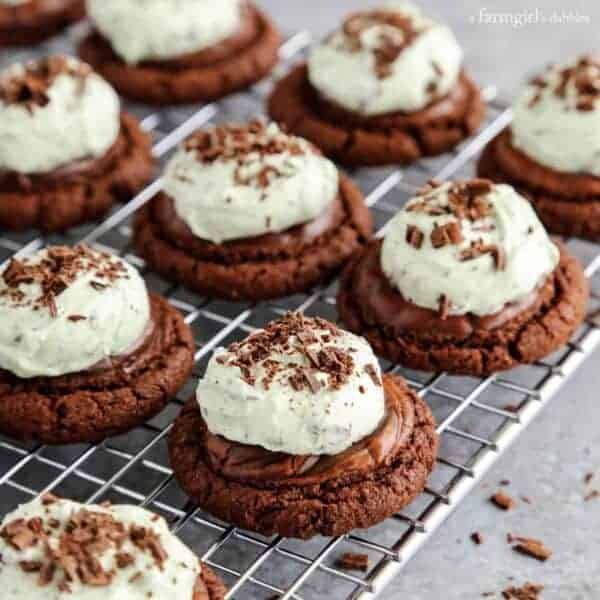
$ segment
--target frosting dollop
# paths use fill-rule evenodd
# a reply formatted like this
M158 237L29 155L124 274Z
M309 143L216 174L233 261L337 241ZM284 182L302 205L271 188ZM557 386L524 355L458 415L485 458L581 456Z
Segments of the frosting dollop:
M512 144L540 164L558 171L573 173L581 172L600 176L600 59L592 57L583 57L565 66L550 65L547 70L530 81L513 105L513 121L511 127Z
M43 174L79 160L102 157L116 141L120 131L120 101L115 91L106 81L92 71L88 65L70 57L54 56L35 62L13 65L0 74L0 171L12 171L25 174Z
M298 455L332 455L339 454L375 431L385 414L385 397L378 362L366 340L342 330L321 318L309 318L297 313L289 313L281 319L252 334L242 342L215 351L197 388L197 399L204 419L211 433L242 444L260 446L270 451Z
M530 204L510 186L493 184L485 179L457 183L433 184L424 189L391 220L386 231L380 258L382 269L392 285L408 300L421 307L439 311L441 316L472 314L479 316L493 315L508 304L521 301L534 291L558 265L560 254L557 247L548 236Z
M0 528L0 586L3 598L35 600L147 600L152 597L161 600L191 600L201 569L198 557L170 532L164 519L140 507L125 505L85 505L47 495L21 506L5 518Z
M50 247L28 257L11 260L0 272L0 367L22 378L63 375L88 369L107 359L120 356L134 349L143 340L150 325L150 304L144 281L133 267L118 257L83 246L73 247Z
M280 233L296 225L306 223L323 214L338 195L339 177L336 166L304 139L285 134L273 123L267 125L259 121L244 125L228 125L200 131L187 140L168 163L163 178L163 189L174 201L176 212L198 238L216 243L259 236L268 233Z
M367 116L374 116L398 111L413 112L446 95L457 84L462 62L462 51L449 28L422 15L416 7L404 6L354 14L347 18L340 30L333 33L311 51L308 61L308 70L310 83L326 98L351 111Z
M109 40L115 52L127 63L133 64L152 59L169 59L196 52L217 44L234 34L241 27L243 0L150 0L87 0L87 8L88 14L94 25L103 36Z

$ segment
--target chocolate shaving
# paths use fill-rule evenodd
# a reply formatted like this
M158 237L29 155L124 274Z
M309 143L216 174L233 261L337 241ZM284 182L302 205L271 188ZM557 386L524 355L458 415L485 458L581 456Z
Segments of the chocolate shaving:
M386 27L379 34L376 46L372 49L375 59L375 73L379 79L384 79L392 75L392 65L404 50L411 45L421 32L415 29L412 19L408 16L396 11L386 10L376 10L357 13L349 16L345 21L342 28L351 51L359 51L364 49L362 35L366 30L376 27Z
M8 70L0 79L0 100L6 104L23 105L29 112L33 112L36 107L45 107L49 102L48 90L60 74L68 74L78 78L83 82L92 70L84 63L76 63L64 56L53 56L27 63Z
M22 561L18 564L25 573L38 573L37 581L40 586L47 586L59 576L58 589L69 593L71 583L78 581L85 585L94 586L108 586L113 580L117 569L126 569L135 563L134 555L121 549L127 540L143 552L148 552L152 557L157 568L162 569L168 557L157 534L153 530L142 527L132 526L128 530L125 525L108 514L82 509L73 515L61 531L59 520L51 516L46 524L56 532L51 534L40 517L28 520L18 519L7 524L0 532L0 536L18 551L25 551L32 546L41 546L44 551L44 559L39 561ZM104 553L111 550L117 550L114 554L115 568L105 567L100 559ZM49 506L57 501L52 497L42 498L42 504ZM50 535L56 536L49 540Z
M365 371L370 378L377 387L381 387L382 383L377 370L375 366L371 364L367 364L364 368Z
M518 543L512 548L517 552L531 557L543 562L552 556L552 551L546 548L541 541L536 539L517 536L512 539Z
M268 125L259 120L255 120L245 125L228 124L198 131L185 142L185 150L194 153L199 162L209 164L219 160L227 161L232 160L238 161L234 176L235 184L242 186L255 186L261 189L267 188L274 179L288 176L297 168L290 162L286 163L286 169L281 170L272 165L264 164L265 157L286 154L298 156L310 153L320 154L319 150L309 143L287 135L279 129Z
M339 389L356 369L351 353L336 347L325 345L341 335L340 329L322 318L308 318L299 313L288 313L281 319L268 325L265 329L251 335L244 341L230 345L226 353L217 357L218 363L239 368L243 379L251 385L257 383L252 369L261 365L261 382L264 388L268 390L272 381L279 376L283 377L294 390L310 389L314 393L324 385L316 376L317 372L325 374L327 379L327 386L331 389ZM310 366L270 359L272 353L291 354L297 353L304 357ZM318 350L311 348L315 343L320 346Z
M83 320L87 320L87 317L80 315L70 315L69 317L68 315L68 320L72 322L78 322Z
M529 106L535 106L541 99L542 92L548 89L552 82L553 86L551 92L560 99L567 99L567 89L573 89L575 93L574 101L576 110L583 112L588 112L595 109L595 102L600 96L600 62L596 57L588 56L581 56L575 65L556 70L554 66L549 67L547 73L536 77L529 83L538 90L530 102ZM559 82L550 81L557 77Z
M7 297L17 306L26 304L24 294L19 286L36 283L41 287L41 295L28 303L35 309L46 308L54 319L58 314L56 300L75 280L81 273L90 272L108 283L90 282L95 289L103 289L118 279L127 276L125 266L108 254L95 252L84 245L79 245L72 248L61 246L48 247L40 259L12 259L1 276L6 287L0 291L0 295Z
M451 306L451 302L446 295L441 295L439 299L439 305L438 314L441 320L445 320L449 317L450 313Z
M514 500L511 497L504 493L499 491L494 494L490 499L492 503L493 503L499 508L506 511L513 509L516 505Z
M494 244L485 244L482 239L471 242L470 248L462 251L460 257L461 261L467 261L475 259L487 254L491 255L493 259L495 270L506 270L506 255L503 249Z
M415 249L420 249L424 240L424 235L422 231L417 227L413 225L408 225L407 229L406 238L406 242L413 246Z
M502 593L502 595L505 600L539 600L541 594L545 586L538 584L526 583L524 586L519 588L512 586L506 589Z
M454 221L443 225L436 225L431 234L431 242L433 247L437 249L441 248L447 245L458 245L464 240L459 222Z
M368 571L370 564L369 558L367 554L361 554L346 552L336 560L335 565L338 568L348 570L356 570L366 572Z
M321 389L321 385L320 381L316 378L315 374L310 370L304 369L303 374L305 378L308 383L310 389L313 394L317 394Z
M483 537L481 533L479 532L475 532L470 535L472 541L477 545L479 545L483 544Z

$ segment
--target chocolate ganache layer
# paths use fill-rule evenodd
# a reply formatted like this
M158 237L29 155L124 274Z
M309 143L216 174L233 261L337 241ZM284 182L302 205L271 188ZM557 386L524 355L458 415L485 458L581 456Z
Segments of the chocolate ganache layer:
M391 463L399 450L409 442L414 432L415 422L415 403L405 388L399 385L396 379L384 376L383 385L385 390L386 406L385 416L376 431L338 455L332 456L297 456L270 451L258 446L250 446L230 441L209 431L204 423L203 430L207 462L215 472L228 479L255 486L291 485L298 486L316 485L333 479L364 476L373 470Z

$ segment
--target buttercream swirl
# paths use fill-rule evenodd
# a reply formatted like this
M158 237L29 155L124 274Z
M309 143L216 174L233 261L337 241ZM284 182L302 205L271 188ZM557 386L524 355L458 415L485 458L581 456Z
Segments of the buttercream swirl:
M509 185L494 185L487 180L472 180L460 183L449 183L425 189L408 203L387 225L381 253L381 267L393 286L409 301L420 307L439 311L440 316L471 314L479 316L493 315L509 304L524 301L558 265L560 253L557 247L548 236L530 204Z
M282 452L293 455L337 455L372 433L379 425L385 413L385 400L378 363L368 343L363 339L340 329L325 320L308 318L298 313L290 314L249 336L246 340L215 352L197 389L197 398L203 417L212 433L242 444L259 446L273 452Z
M457 84L462 62L462 51L449 28L422 15L416 7L404 5L355 14L347 18L340 30L335 32L312 50L308 60L308 70L310 83L327 99L349 110L365 116L374 116L395 112L415 112L447 94Z
M119 98L110 85L86 65L71 57L53 56L39 61L11 66L0 75L0 171L16 172L23 174L44 174L77 161L102 157L117 140L121 127Z
M339 189L339 178L337 168L310 144L301 138L284 134L275 123L267 125L257 121L246 125L230 125L201 131L189 138L168 163L163 177L163 189L173 199L176 212L198 238L216 243L255 237L269 233L280 233L294 226L306 223L322 215L335 200Z
M3 599L36 600L124 600L147 600L153 598L164 600L192 600L201 572L199 558L170 532L164 519L142 508L125 505L86 505L45 495L20 507L5 518L0 529L0 584Z
M517 148L540 164L564 173L585 173L600 177L600 60L593 57L582 57L564 66L553 65L544 72L530 81L513 105L513 121L511 127L511 143Z

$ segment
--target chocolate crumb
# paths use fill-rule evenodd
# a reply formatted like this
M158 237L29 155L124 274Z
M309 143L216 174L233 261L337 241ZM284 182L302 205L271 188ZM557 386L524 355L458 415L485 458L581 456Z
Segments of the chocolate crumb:
M129 553L124 552L120 552L115 555L116 564L119 569L123 569L128 567L135 563L135 557Z
M516 506L515 502L511 497L507 495L502 492L496 492L490 499L492 503L493 503L499 508L506 511L511 510Z
M545 586L538 584L527 583L522 587L518 588L514 586L506 589L502 593L504 600L539 600L541 594Z
M321 389L321 385L320 381L316 378L315 374L310 370L304 369L303 373L308 383L310 389L313 394L317 394Z
M365 371L370 378L377 387L381 387L382 383L375 366L371 364L367 364L364 368Z
M83 320L87 320L87 317L80 315L70 315L69 317L68 315L68 320L72 322L78 322Z
M585 475L584 480L584 482L586 485L590 483L591 482L595 475L593 472L589 472Z
M339 568L349 570L359 570L364 572L368 571L370 564L369 558L367 554L360 554L347 552L337 559L335 565Z
M552 551L546 548L540 540L519 536L513 536L513 542L518 542L512 549L517 552L531 557L543 562L552 556Z
M435 227L431 234L431 242L433 247L437 249L450 245L458 245L464 240L459 222L454 221L444 225Z
M484 540L482 534L479 532L475 532L470 535L472 541L477 545L481 545L482 544Z
M407 228L406 241L408 243L417 249L421 249L424 238L424 233L417 227L413 225L409 225Z
M584 501L588 502L597 498L600 497L600 491L596 490L593 490L587 494L584 498Z

